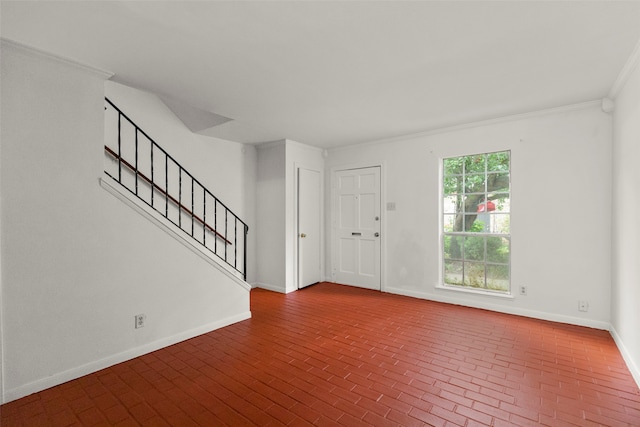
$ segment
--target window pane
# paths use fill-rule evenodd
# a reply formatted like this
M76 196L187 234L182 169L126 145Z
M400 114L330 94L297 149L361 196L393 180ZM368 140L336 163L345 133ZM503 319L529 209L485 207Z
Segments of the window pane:
M470 214L474 214L478 211L478 207L484 200L484 195L468 195L464 197L464 204L463 211Z
M487 169L489 172L496 171L510 171L510 158L508 150L503 152L491 153L487 155Z
M465 174L474 173L485 173L485 161L486 157L483 153L479 155L469 156L465 157Z
M487 196L490 202L489 204L488 211L495 213L501 213L499 212L508 213L510 210L510 201L508 193L489 193Z
M456 261L445 260L444 265L444 283L452 285L463 285L462 276L462 262Z
M463 169L464 157L457 157L453 158L444 159L444 175L448 175L461 174L463 173Z
M510 214L490 214L489 217L489 226L487 232L501 234L510 234Z
M478 288L485 288L485 267L484 263L464 262L464 284L471 287Z
M445 259L455 259L460 260L462 259L464 243L464 237L460 236L455 236L445 235L443 241L443 251Z
M487 237L486 243L487 260L488 262L503 263L509 263L510 253L509 241L507 238L499 237Z
M465 193L485 193L485 184L486 174L474 174L472 175L465 175Z
M446 232L450 232L455 231L454 228L456 219L456 215L454 214L446 214L448 215L444 215L444 217L443 230Z
M509 265L487 265L486 269L487 279L487 288L492 290L503 291L508 291L510 282L509 275Z
M463 177L461 176L450 176L444 178L443 194L447 195L461 193L462 193L462 189Z
M472 215L465 215L465 227L467 232L474 233L478 233L485 232L487 225L478 214L474 214Z
M510 185L510 178L509 173L491 173L487 174L486 183L487 181L487 192L508 192Z
M461 196L446 196L443 201L443 213L447 214L450 213L457 213L458 211L458 205L460 204L461 200Z
M485 261L485 237L481 236L469 236L465 237L464 246L464 259L468 260Z

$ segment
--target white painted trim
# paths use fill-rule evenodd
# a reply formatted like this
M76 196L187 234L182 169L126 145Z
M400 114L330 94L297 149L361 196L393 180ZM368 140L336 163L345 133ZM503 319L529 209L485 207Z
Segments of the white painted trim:
M433 301L482 309L508 314L516 315L538 319L594 328L608 331L611 325L607 322L562 315L534 310L530 310L517 307L508 308L502 305L498 305L478 299L472 303L458 299L450 295L439 295L429 294L419 291L400 289L401 288L388 287L385 291L391 293Z
M4 344L4 325L6 324L4 320L3 280L4 275L2 273L2 263L3 257L0 255L0 403L4 403L4 379L6 378L5 373ZM0 196L0 242L2 242L2 212L3 212L2 208L3 202ZM0 146L0 165L2 158L2 150ZM2 185L0 181L0 189Z
M280 140L271 141L267 142L258 144L256 146L257 149L270 148L275 147L282 146L286 144L286 139L282 139Z
M320 280L324 280L324 274L326 269L325 262L325 187L325 179L324 168L318 169L303 162L294 162L294 173L293 179L294 183L293 200L293 206L294 232L293 253L295 257L295 262L293 263L294 271L294 285L295 290L300 289L300 270L299 266L300 256L300 248L298 236L299 232L299 169L305 169L311 171L318 172L320 177L320 221ZM300 146L308 147L307 145L300 144Z
M278 286L261 282L257 282L253 285L257 288L263 289L274 292L285 294L293 292L297 290L298 289L290 289L288 290L284 288L286 287Z
M387 197L386 193L387 183L386 169L387 164L385 160L379 162L380 172L380 230L381 234L380 238L381 252L380 281L380 290L386 293L387 285L386 275L387 271L387 266L385 260L387 260L387 227L388 223L387 218L388 211L386 209Z
M628 80L631 76L634 70L640 63L640 38L634 48L634 49L623 67L618 75L607 96L607 97L611 99L615 99L625 85Z
M638 387L640 387L640 366L637 365L632 356L624 344L621 337L615 329L613 325L611 325L609 330L628 368Z
M283 140L285 141L286 145L289 145L294 146L298 148L304 149L315 152L322 153L323 149L319 147L313 146L288 139Z
M8 48L25 55L31 56L65 65L80 70L87 72L103 79L107 80L114 76L113 72L108 71L98 68L70 59L59 56L6 38L0 38L2 49Z
M217 260L215 256L209 253L194 241L186 236L183 231L154 210L132 195L124 188L105 173L99 180L101 187L122 201L141 215L148 219L162 230L213 266L225 274L237 284L250 292L251 286L223 264Z
M306 149L310 151L318 152L322 153L325 149L318 147L309 145L285 138L280 140L271 141L258 144L256 144L256 148L260 149L261 148L269 148L284 145L294 146L298 148ZM252 145L251 143L246 145Z
M518 120L522 120L554 114L568 112L595 107L600 107L603 100L599 99L580 103L555 107L547 109L510 115L489 119L449 126L443 127L438 127L421 132L403 135L351 145L329 148L328 150L332 152L349 149L358 148L424 137L467 129L494 125Z
M506 293L487 291L481 289L459 286L449 286L442 284L440 284L435 286L436 289L445 291L446 292L451 292L465 294L470 294L479 295L502 299L514 299L515 297L510 293Z
M168 337L143 345L125 351L81 366L70 369L7 391L5 395L3 403L9 402L39 391L70 381L111 366L143 355L192 338L241 321L251 318L251 312L249 311L214 322Z

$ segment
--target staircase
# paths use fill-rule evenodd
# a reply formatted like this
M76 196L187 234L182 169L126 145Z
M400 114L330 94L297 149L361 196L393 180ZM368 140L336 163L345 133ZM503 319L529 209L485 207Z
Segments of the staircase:
M214 256L228 271L246 282L248 225L217 198L114 104L105 97L106 126L118 127L111 132L117 136L108 141L104 148L105 154L111 161L105 163L105 174L134 197L170 223L177 234L197 245L201 250Z

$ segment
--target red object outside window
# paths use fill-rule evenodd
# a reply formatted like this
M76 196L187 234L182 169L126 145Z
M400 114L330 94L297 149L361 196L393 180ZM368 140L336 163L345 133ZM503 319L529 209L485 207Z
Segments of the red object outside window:
M490 201L487 201L486 204L484 203L479 204L477 208L477 213L479 213L495 211L496 208L494 203Z

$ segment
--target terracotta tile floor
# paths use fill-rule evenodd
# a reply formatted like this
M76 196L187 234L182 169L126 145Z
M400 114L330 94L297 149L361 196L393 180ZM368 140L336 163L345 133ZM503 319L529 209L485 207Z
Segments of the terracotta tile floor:
M617 426L640 425L640 393L608 332L420 300L332 284L322 283L288 295L256 289L251 294L253 318L129 361L2 406L2 426L88 425L147 426L340 425L344 426L483 425Z

